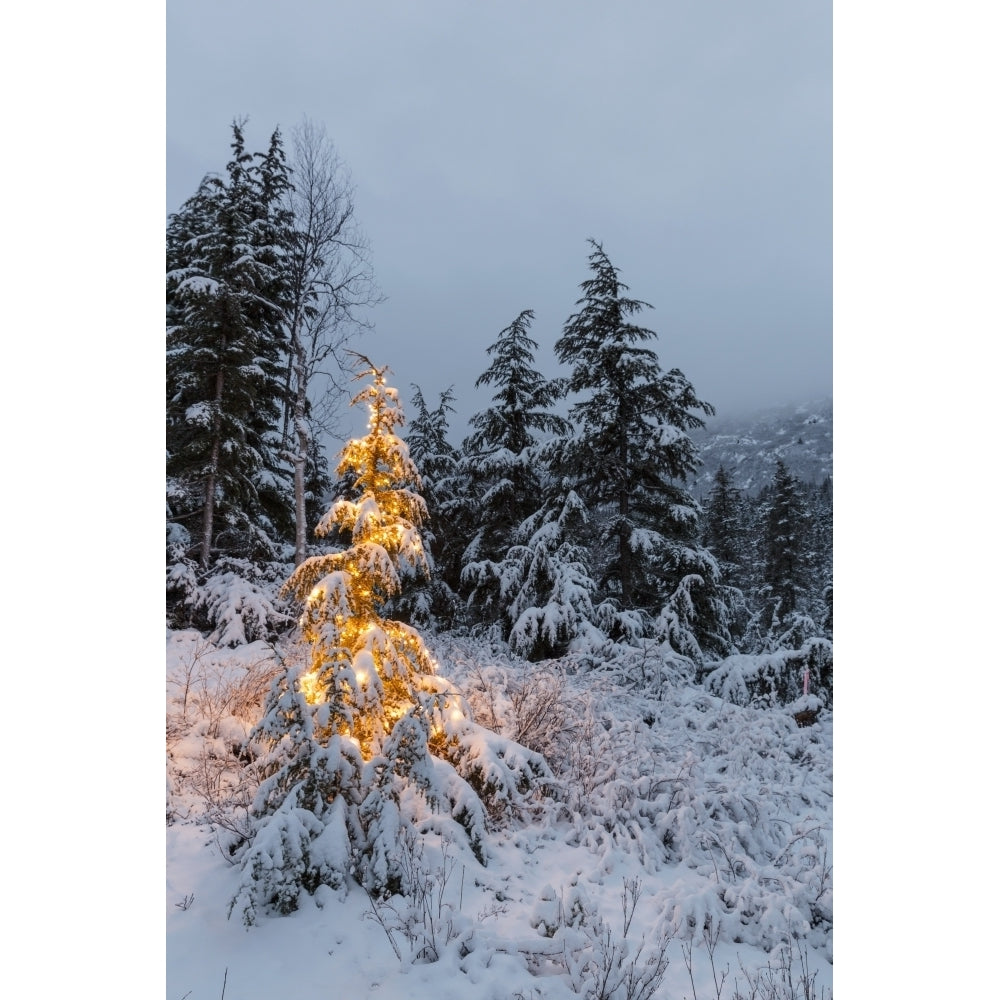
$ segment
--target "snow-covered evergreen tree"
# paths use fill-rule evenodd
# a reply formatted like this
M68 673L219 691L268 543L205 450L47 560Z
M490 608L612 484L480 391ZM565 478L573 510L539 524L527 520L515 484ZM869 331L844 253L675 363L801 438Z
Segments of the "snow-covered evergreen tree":
M462 582L474 606L487 621L503 621L506 611L499 594L496 566L503 561L520 524L539 508L544 472L533 449L542 434L564 433L569 425L549 408L560 396L559 384L549 381L534 368L534 354L539 344L527 334L534 312L526 309L499 336L486 352L494 358L488 370L477 379L476 387L487 385L494 388L493 405L472 418L473 433L463 442L462 474L468 477L470 497L465 508L473 530L463 557Z
M419 527L426 514L418 473L396 428L404 421L395 389L385 384L386 371L359 357L370 383L352 402L369 406L369 434L344 446L336 473L351 480L356 499L338 499L316 529L320 535L347 538L346 547L304 561L286 584L291 595L306 605L301 620L301 652L277 679L251 742L266 776L253 805L256 827L243 855L243 883L232 905L252 924L262 912L287 913L299 905L300 892L314 893L320 885L343 891L350 877L359 877L370 892L405 892L409 888L395 849L402 827L415 824L415 809L439 810L457 831L464 830L476 855L482 860L489 816L516 815L530 794L550 773L542 758L473 724L458 690L437 675L434 662L419 633L411 625L382 617L384 608L408 578L428 571Z
M832 482L829 477L808 491L807 502L810 524L810 565L811 569L810 606L816 619L828 635L832 637L833 617L833 503Z
M733 483L731 472L720 465L713 479L713 485L705 501L702 522L702 541L717 560L719 567L719 591L726 608L727 631L738 647L738 638L744 635L753 617L751 599L754 592L754 555L755 547L749 527L749 501Z
M672 599L690 605L694 634L704 649L727 644L723 605L717 593L718 567L710 552L699 543L699 508L685 484L700 464L689 431L704 424L697 411L711 416L713 407L699 399L687 378L676 368L664 373L654 350L640 345L656 340L656 333L635 323L631 318L649 305L632 297L601 245L591 239L590 277L581 284L583 295L554 348L560 361L572 367L565 389L576 398L569 413L575 434L555 448L554 459L599 521L598 548L601 616L618 635L647 634L653 618Z
M732 474L721 465L715 474L712 487L705 501L702 522L702 537L705 544L717 559L723 578L728 582L739 586L743 586L743 568L745 560L744 527L741 506L741 491L733 485Z
M762 595L773 611L783 619L792 612L807 610L805 606L810 580L810 542L811 526L801 485L779 458L763 515L764 526L763 549L763 582Z
M168 517L175 541L205 570L223 553L259 562L274 557L277 544L291 536L290 470L281 464L275 427L283 393L281 374L281 321L284 255L292 235L280 202L290 181L281 156L280 134L274 133L268 154L254 156L245 147L241 122L233 122L232 157L223 176L207 176L194 196L171 218L167 233L167 447Z
M408 439L411 457L420 474L428 516L422 531L432 568L431 579L418 585L396 602L402 616L414 624L424 625L436 622L446 625L452 624L459 611L458 589L463 545L460 521L464 504L458 477L460 453L448 440L448 414L453 412L454 391L451 387L441 392L437 408L430 410L419 387L413 385L414 417L410 420Z
M594 623L595 613L592 600L597 588L590 572L588 551L585 545L587 514L581 498L565 482L550 488L546 504L519 526L514 536L515 543L494 570L498 575L501 603L506 609L509 645L520 655L532 660L562 656L577 642L589 647L604 638Z

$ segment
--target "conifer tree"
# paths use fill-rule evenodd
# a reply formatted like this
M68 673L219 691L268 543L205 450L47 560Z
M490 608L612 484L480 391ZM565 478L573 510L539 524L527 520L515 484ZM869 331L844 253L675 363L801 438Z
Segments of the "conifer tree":
M410 422L408 438L411 456L421 476L422 491L429 513L423 530L432 570L431 579L417 588L411 596L397 602L403 616L414 624L425 625L434 621L447 625L453 622L459 610L458 589L461 565L461 553L464 549L462 517L464 505L458 480L459 452L448 440L448 414L453 412L454 391L451 387L441 392L437 408L430 410L419 387L413 385L414 418Z
M407 892L409 875L396 848L403 829L414 824L415 796L401 796L408 787L427 808L447 814L481 861L489 817L518 815L528 792L551 775L542 758L473 724L459 693L436 673L436 666L418 631L408 624L383 617L384 609L410 576L428 571L419 527L426 514L418 473L396 429L404 421L395 390L385 384L386 371L358 356L370 383L352 402L369 406L369 433L344 447L336 473L351 482L354 499L338 499L316 529L321 536L343 536L350 542L343 548L304 560L286 584L288 592L305 606L300 622L302 655L289 663L272 688L262 721L251 736L265 778L253 803L254 833L243 854L243 883L232 905L249 925L263 912L288 913L322 884L343 891L354 873L371 893Z
M688 432L705 424L696 411L711 415L714 407L696 397L693 386L677 368L663 373L656 352L642 345L656 340L656 333L632 321L649 304L632 298L601 245L591 239L590 277L581 284L583 295L555 347L558 360L572 367L565 390L576 397L568 414L576 432L556 449L555 460L600 522L599 543L602 560L598 575L602 619L621 636L647 632L652 618L675 594L692 606L698 637L707 646L726 645L723 611L716 593L718 567L712 555L698 543L699 507L686 488L687 479L698 469L698 455Z
M724 578L729 582L736 583L740 580L744 554L743 547L743 528L741 516L741 492L733 485L731 473L721 465L713 478L713 484L706 500L703 520L703 541L718 561Z
M501 448L517 456L536 442L538 433L558 433L566 428L566 422L548 409L559 397L559 384L547 381L533 366L538 343L527 334L535 314L532 309L522 311L514 321L500 333L496 341L486 350L493 360L488 370L477 379L476 386L488 385L497 389L492 398L495 405L475 415L470 421L475 430L466 443L466 451L472 455L483 454Z
M806 612L805 601L808 592L810 571L809 548L810 524L800 482L789 471L783 461L778 459L767 503L764 509L763 568L763 582L762 595L771 606L774 614L782 619L795 611Z
M539 345L528 333L534 313L531 309L522 311L486 351L493 359L489 369L477 379L476 387L487 385L495 388L492 406L471 418L473 432L463 443L462 473L469 478L476 528L463 555L462 581L474 603L488 620L502 620L505 612L498 593L496 567L503 560L519 525L538 508L543 486L538 457L533 451L540 434L565 433L568 423L549 409L561 394L558 383L550 382L534 368L534 353Z
M284 254L291 238L287 220L279 205L289 181L282 162L280 135L275 131L268 154L258 157L246 150L241 122L233 122L232 155L224 176L206 176L195 195L171 218L167 233L167 473L170 495L169 515L176 536L205 570L221 552L261 561L274 557L276 545L290 536L289 470L281 464L275 428L283 393L281 378L281 320Z
M749 522L748 498L734 485L731 472L720 465L714 478L712 488L706 500L703 519L703 542L719 563L721 592L727 607L728 631L734 637L743 635L754 614L750 604L754 589L754 544Z
M810 606L815 609L815 616L828 635L832 635L833 607L833 507L832 480L828 477L809 491L808 498L809 518L811 527L810 538L810 563L811 569Z
M495 570L498 576L501 604L506 610L509 645L517 654L532 660L562 656L578 641L600 644L602 637L594 622L593 598L597 588L591 575L586 540L587 513L581 498L565 482L550 485L543 506L520 525L513 536L513 544Z

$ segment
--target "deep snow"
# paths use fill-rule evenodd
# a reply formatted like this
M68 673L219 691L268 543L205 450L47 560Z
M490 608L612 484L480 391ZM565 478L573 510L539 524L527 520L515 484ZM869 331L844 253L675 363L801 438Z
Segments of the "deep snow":
M556 664L527 665L482 642L431 640L442 674L459 684L481 717L492 716L508 736L514 724L559 760L549 760L566 781L559 803L541 808L535 822L493 834L484 869L464 843L443 843L432 833L410 851L427 875L426 911L415 912L410 901L372 902L358 886L339 899L330 891L303 897L299 911L248 928L226 914L241 874L222 849L228 838L207 820L239 816L239 764L232 753L253 722L254 701L278 659L264 643L217 650L191 631L167 634L168 812L166 863L167 1000L207 1000L225 995L230 1000L317 995L398 998L555 998L586 995L604 956L641 969L661 952L669 961L655 998L732 998L781 979L780 965L791 965L792 987L803 977L832 995L832 719L827 711L814 726L798 728L786 708L742 709L666 675L632 690L611 670L568 674ZM545 719L533 728L524 722L544 701ZM632 898L636 913L624 934ZM428 962L431 942L438 957Z

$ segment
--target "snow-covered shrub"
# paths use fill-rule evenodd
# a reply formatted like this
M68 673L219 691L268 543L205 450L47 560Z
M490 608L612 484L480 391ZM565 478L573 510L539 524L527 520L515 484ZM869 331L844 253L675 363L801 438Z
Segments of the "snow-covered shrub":
M269 564L262 568L244 560L221 560L214 572L201 582L193 598L193 616L212 629L209 638L219 646L235 646L261 639L272 639L289 628L293 620L288 612L287 603L281 599L278 592L287 570L286 564Z
M575 995L597 1000L651 1000L663 980L669 961L666 953L671 934L661 922L653 928L650 941L644 933L637 942L630 936L642 886L638 879L624 879L621 897L622 931L615 930L599 912L578 880L574 880L561 894L548 884L540 890L530 917L531 926L555 945L539 949L535 958L526 942L520 946L530 963L554 962Z
M532 812L532 805L550 789L552 773L544 758L526 747L470 722L452 728L446 741L437 750L454 767L455 771L474 791L494 823L505 823L526 818Z
M784 849L771 861L761 856L759 846L746 844L751 839L744 830L728 836L712 831L703 838L711 860L697 868L706 878L698 890L680 889L681 879L667 890L664 914L671 931L681 938L699 937L707 926L719 925L728 940L752 944L769 950L786 941L789 935L807 938L819 947L828 941L830 926L830 882L826 841L830 831L815 821L796 824L787 836Z
M218 561L207 573L200 572L189 560L180 559L167 566L168 607L174 626L198 628L214 644L220 646L237 646L260 640L273 640L291 626L293 621L279 592L290 567L286 563L269 563L261 566L246 560L227 557Z
M661 790L658 775L667 761L648 744L649 725L640 719L649 712L641 708L633 721L621 722L621 704L615 710L607 700L609 690L633 704L642 700L619 689L618 682L633 684L644 659L649 687L660 687L664 662L652 642L646 651L614 646L622 659L604 672L566 674L556 662L533 665L500 656L495 664L476 663L472 653L453 638L447 643L439 642L440 656L454 662L457 681L462 685L479 721L541 752L551 766L556 780L553 789L557 814L571 821L571 830L563 835L571 842L585 845L610 862L616 850L635 852L652 868L664 858L664 849L649 821Z
M790 924L820 949L828 946L832 919L829 813L832 790L831 720L821 713L815 725L799 729L791 713L794 704L769 710L739 706L693 685L693 664L669 655L657 644L620 649L620 656L599 667L556 671L556 664L540 664L537 698L517 700L539 668L450 637L437 643L438 654L453 664L452 678L466 693L480 721L509 733L519 706L542 705L544 752L556 776L556 802L548 817L557 836L594 853L600 871L613 872L623 853L635 856L650 873L673 863L685 866L660 903L669 931L683 939L711 923L729 939L770 948L786 938ZM560 700L554 708L545 694L557 676Z
M172 688L173 708L170 717L177 725L199 723L207 726L210 735L218 736L227 718L234 718L244 723L252 722L259 717L260 708L279 667L272 648L264 643L249 644L237 655L228 649L219 647L193 630L168 634L168 656L171 661L168 679Z
M705 879L695 891L683 876L667 889L665 914L674 933L682 937L699 936L709 921L721 924L725 938L771 949L793 932L804 935L817 947L828 947L832 916L829 809L832 792L832 744L829 719L803 730L784 712L752 710L716 701L691 701L703 722L684 714L694 732L704 732L699 758L692 757L685 781L676 788L672 806L662 814L660 827L673 857L683 861Z
M453 851L454 843L443 837L434 853L441 861L433 866L427 854L427 838L418 838L410 828L402 829L395 853L405 884L409 887L406 895L367 895L371 908L367 916L377 921L385 933L398 959L419 964L439 961L444 949L457 940L463 952L472 950L475 930L472 920L461 912L461 894L456 902L452 879L458 860Z
M594 684L612 683L650 698L657 699L664 697L671 691L690 684L696 674L696 663L688 657L676 651L669 642L659 639L645 639L637 636L633 642L607 642L602 648L570 653L561 661L568 671L575 673L591 672L598 676L592 679Z
M819 697L826 706L832 705L832 671L833 659L832 644L824 638L809 638L801 647L754 655L740 654L728 657L708 672L703 679L707 690L735 704L759 707L774 707L791 703L806 693Z
M196 562L187 555L190 545L190 536L188 531L180 525L168 521L166 532L166 594L168 625L182 630L190 624L191 612L198 586L198 572Z
M527 666L522 661L505 669L475 664L465 678L464 692L477 720L495 732L511 739L550 760L563 751L566 737L576 726L576 696L570 693L565 673L558 660Z
M249 829L248 816L259 778L241 751L254 720L258 718L265 695L280 666L272 649L262 642L233 649L216 647L195 630L167 633L168 710L167 715L168 783L169 793L168 822L187 820L212 822L217 828L241 838Z
M773 950L764 968L749 970L740 961L740 974L743 981L735 985L731 1000L833 1000L833 992L822 985L817 991L817 972L810 969L808 948L804 947L801 937L790 937Z

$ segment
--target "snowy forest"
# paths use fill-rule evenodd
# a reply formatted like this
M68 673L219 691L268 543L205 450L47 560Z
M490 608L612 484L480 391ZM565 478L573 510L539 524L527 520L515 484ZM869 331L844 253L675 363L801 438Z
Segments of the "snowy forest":
M512 301L508 326L484 333L482 374L430 397L378 353L373 328L381 295L347 171L322 128L306 123L251 152L240 120L232 123L230 160L169 217L166 233L166 359L167 999L332 994L422 997L780 1000L832 998L832 481L800 481L779 456L764 456L769 479L749 489L729 466L705 467L695 437L716 412L681 371L660 362L670 350L599 239L581 240L580 286L568 290L563 329L537 333L530 303ZM452 426L460 393L488 401L463 429ZM560 374L546 379L538 337L548 341ZM344 441L348 421L366 429Z

